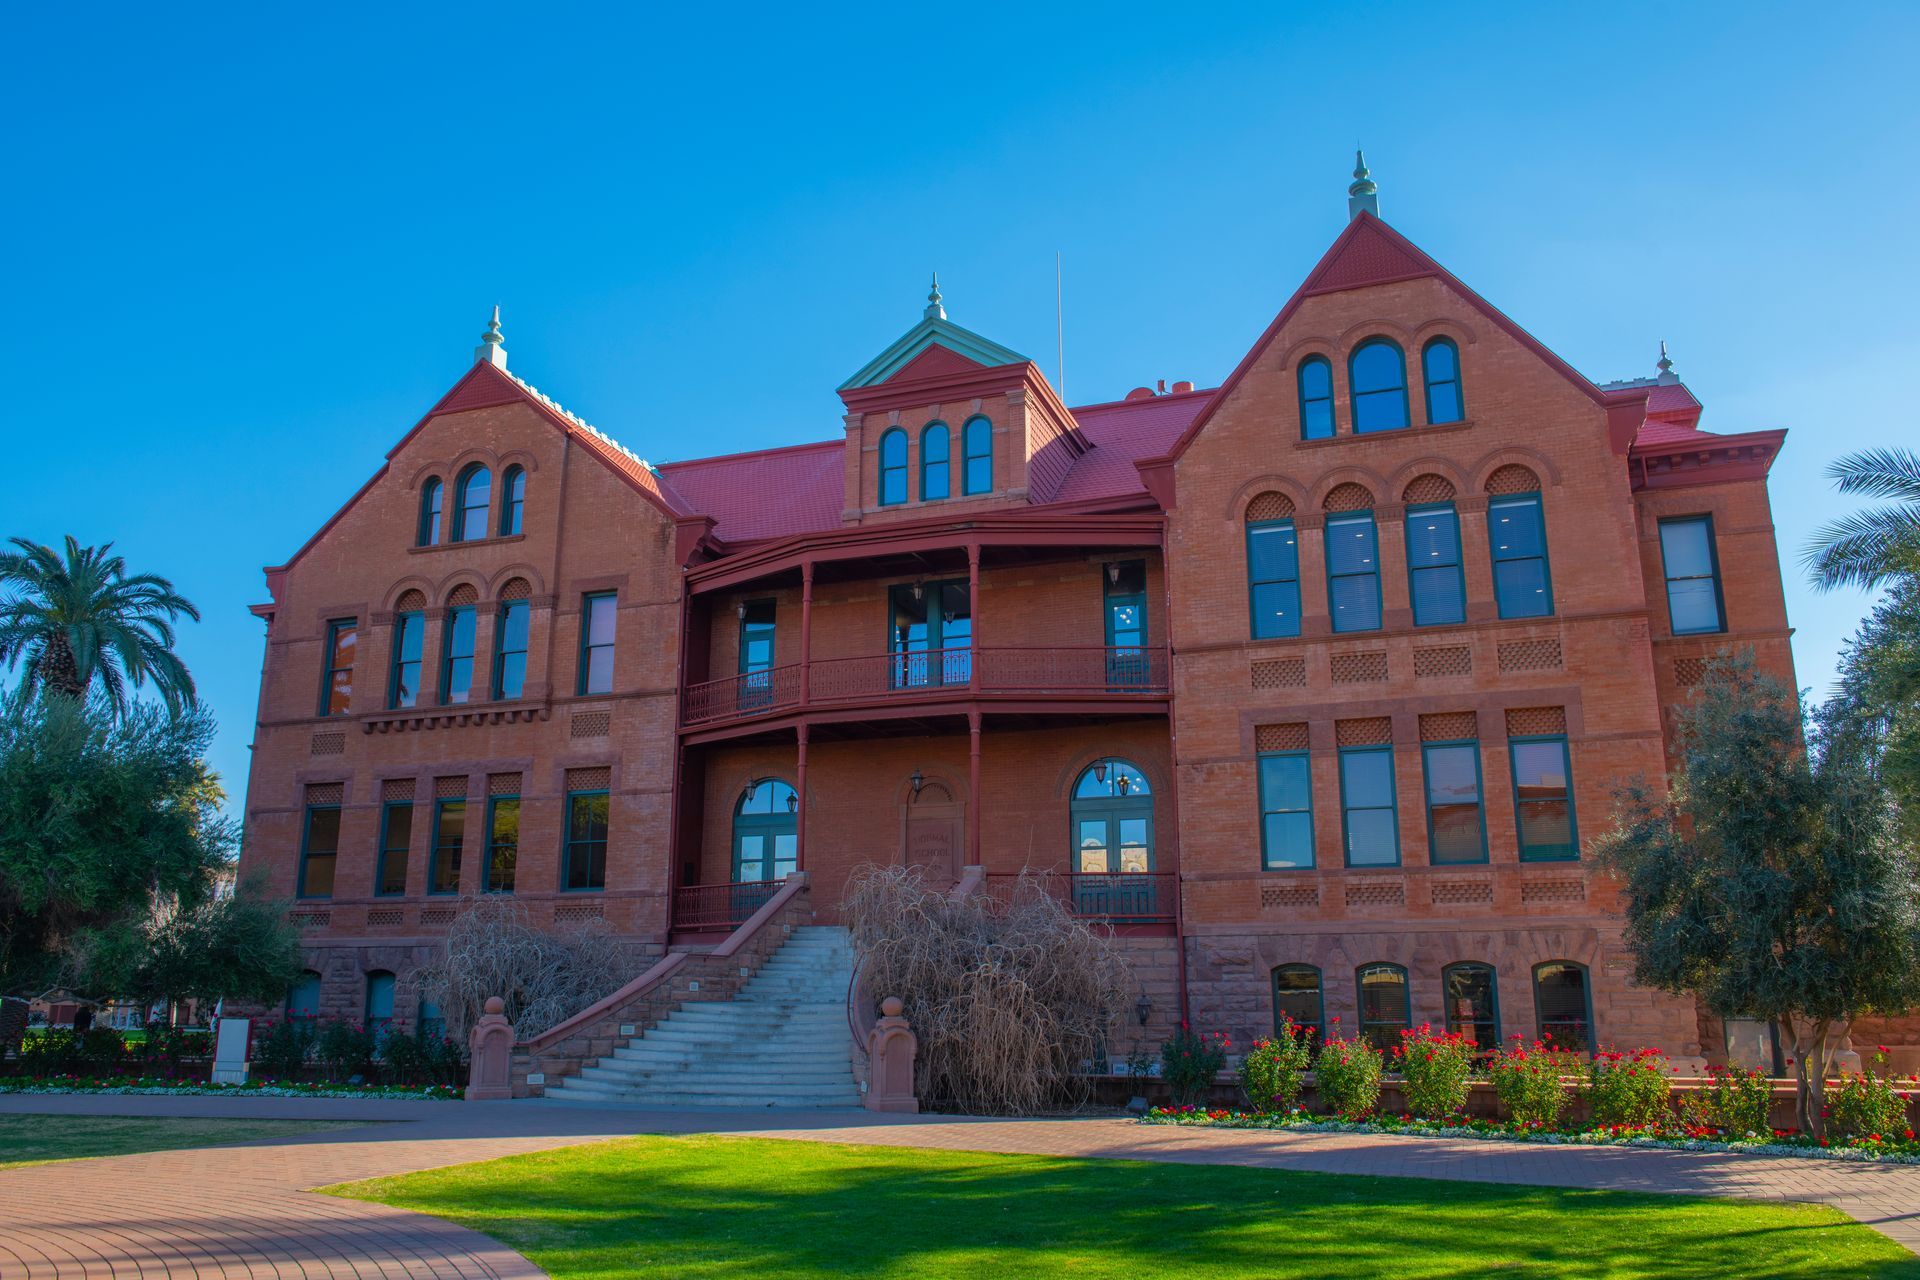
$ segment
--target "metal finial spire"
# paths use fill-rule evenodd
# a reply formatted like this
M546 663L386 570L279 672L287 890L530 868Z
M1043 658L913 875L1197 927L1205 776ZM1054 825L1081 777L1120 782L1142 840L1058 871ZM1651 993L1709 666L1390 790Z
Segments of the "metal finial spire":
M1660 357L1656 364L1659 371L1657 381L1663 384L1678 383L1678 377L1673 372L1673 362L1669 356L1666 342L1662 339L1659 344Z
M496 303L492 309L491 321L482 336L481 345L475 349L475 362L486 362L504 370L507 366L507 355L500 323L500 307Z
M1362 150L1356 148L1356 160L1353 174L1354 180L1349 187L1349 207L1350 221L1364 211L1378 217L1377 186L1370 178Z
M931 288L928 298L928 303L924 312L926 319L945 319L946 317L936 271L932 276Z

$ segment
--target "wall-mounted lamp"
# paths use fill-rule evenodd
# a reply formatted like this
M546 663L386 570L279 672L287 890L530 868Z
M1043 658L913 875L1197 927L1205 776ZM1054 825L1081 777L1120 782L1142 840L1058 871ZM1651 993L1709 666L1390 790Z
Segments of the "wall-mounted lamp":
M912 585L912 592L913 598L917 601L922 600L924 596L924 586L923 582L917 581Z
M1110 584L1117 585L1120 572L1120 566L1118 562L1109 562L1106 566L1107 574Z
M1135 1011L1140 1025L1144 1027L1148 1022L1152 1008L1152 1001L1143 991L1136 1003Z
M799 798L797 792L790 792L786 800L786 804L790 814L796 813L799 803Z
M913 798L917 799L921 793L925 780L924 775L917 767L909 779Z
M736 616L738 620L744 622L747 612L747 606L746 601L742 600L736 603Z
M751 802L759 786L759 778L749 774L746 780L742 798L743 803Z

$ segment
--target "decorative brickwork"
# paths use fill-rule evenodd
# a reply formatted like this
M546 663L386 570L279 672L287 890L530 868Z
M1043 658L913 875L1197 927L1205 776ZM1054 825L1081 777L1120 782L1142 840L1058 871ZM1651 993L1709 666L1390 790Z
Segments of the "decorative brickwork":
M1350 882L1345 886L1345 902L1350 907L1404 907L1406 899L1404 882L1396 880L1369 880Z
M501 588L499 594L499 599L503 601L510 601L526 599L532 595L530 584L523 578L516 577L507 581Z
M1458 906L1488 904L1493 901L1493 885L1487 881L1434 881L1430 895L1435 906Z
M477 589L471 585L463 583L455 588L448 597L446 603L448 607L461 607L475 605L479 599Z
M570 719L570 737L575 739L607 736L611 728L611 712L601 710L597 711L576 712Z
M1561 707L1546 707L1542 708L1521 708L1509 709L1505 714L1506 732L1509 737L1562 734L1567 732L1565 709Z
M1523 883L1521 896L1524 903L1564 903L1579 902L1585 900L1585 885L1583 880L1577 879L1530 880Z
M1375 504L1372 494L1362 485L1350 482L1338 485L1328 493L1323 502L1323 510L1336 513L1369 509Z
M603 919L603 909L599 902L571 902L558 905L554 910L554 919L556 924L574 924Z
M1504 674L1541 670L1555 670L1563 667L1563 654L1561 641L1556 638L1544 638L1499 643L1497 650L1499 670Z
M1445 646L1414 649L1414 672L1417 679L1430 679L1471 676L1473 669L1471 648L1467 646Z
M488 776L488 796L516 796L522 793L522 775L518 773L497 773Z
M611 787L611 767L594 767L588 768L570 769L566 771L566 790L573 791L605 790Z
M1488 477L1485 488L1488 494L1496 496L1511 495L1539 491L1542 487L1538 476L1525 466L1510 464L1497 469Z
M1303 751L1308 749L1309 743L1308 726L1304 723L1258 725L1255 730L1256 750L1262 752Z
M291 911L289 918L296 928L303 931L311 931L323 929L331 924L331 911L327 909L304 908Z
M1455 712L1420 715L1419 720L1421 742L1472 740L1478 737L1478 718L1474 712Z
M339 755L344 754L346 738L344 732L334 731L316 732L312 737L310 754L317 756Z
M306 805L313 806L339 805L344 803L344 783L334 782L308 785L305 793Z
M1684 688L1695 687L1704 681L1707 660L1699 657L1681 657L1674 660L1673 667L1676 684Z
M1403 500L1408 504L1429 504L1449 502L1455 497L1455 489L1452 483L1443 477L1431 474L1419 476L1408 484L1403 493Z
M1291 657L1276 659L1256 660L1251 663L1251 685L1253 689L1298 688L1307 686L1305 658Z
M435 799L465 799L468 793L469 780L465 775L455 777L440 777L435 779Z
M457 911L454 906L442 904L423 907L420 914L420 921L423 926L429 927L449 925L456 917Z
M1386 745L1392 743L1392 720L1388 717L1375 717L1361 719L1341 720L1336 723L1337 746L1344 747Z
M384 802L409 802L414 799L416 791L415 779L405 778L403 779L387 779L382 784L381 797Z
M1385 651L1358 653L1337 653L1330 657L1331 677L1334 684L1385 682L1388 678L1388 659Z
M1294 503L1286 495L1268 490L1256 496L1248 505L1245 518L1251 522L1276 520L1290 518L1294 513Z
M1261 892L1261 905L1263 910L1282 910L1317 907L1320 901L1319 886L1312 884L1263 885Z
M416 589L410 589L402 594L396 602L395 612L417 612L424 611L427 606L427 600L423 593Z
M378 907L369 909L367 915L367 925L372 928L398 927L404 923L404 909L399 907Z

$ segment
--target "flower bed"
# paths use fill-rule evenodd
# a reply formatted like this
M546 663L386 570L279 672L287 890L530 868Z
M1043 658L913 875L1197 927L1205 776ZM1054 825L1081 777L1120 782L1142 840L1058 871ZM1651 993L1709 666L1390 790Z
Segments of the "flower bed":
M203 1096L239 1093L251 1097L326 1097L333 1098L459 1100L461 1092L450 1086L354 1085L338 1083L303 1083L268 1079L237 1084L222 1084L157 1077L55 1075L0 1077L0 1094L50 1095L67 1094Z

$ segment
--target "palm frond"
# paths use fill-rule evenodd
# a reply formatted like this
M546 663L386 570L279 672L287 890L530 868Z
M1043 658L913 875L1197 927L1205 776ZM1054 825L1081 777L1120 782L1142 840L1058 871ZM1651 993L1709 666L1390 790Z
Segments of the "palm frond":
M1920 502L1850 513L1821 527L1802 552L1801 561L1821 590L1845 587L1872 588L1892 575L1920 564Z
M1849 454L1832 463L1827 473L1842 493L1920 501L1920 455L1908 449L1878 448Z

